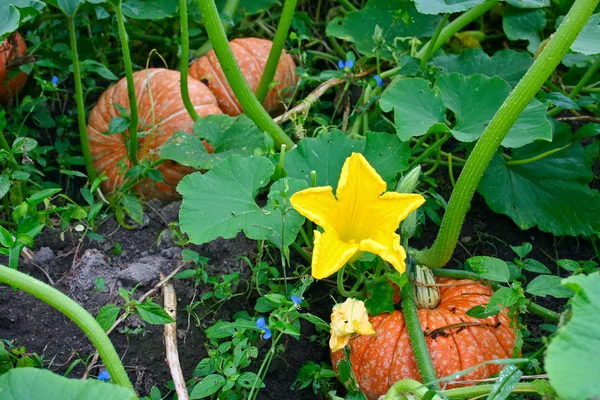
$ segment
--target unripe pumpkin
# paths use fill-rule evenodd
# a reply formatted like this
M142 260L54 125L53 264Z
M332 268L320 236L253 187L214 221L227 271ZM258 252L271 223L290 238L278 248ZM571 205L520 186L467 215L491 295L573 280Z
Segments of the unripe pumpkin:
M139 116L138 135L138 159L154 161L159 158L158 149L177 131L192 132L193 122L182 101L180 90L180 72L157 68L135 72L133 76ZM119 105L130 112L126 78L124 78L103 93L90 114L87 127L94 166L98 175L104 171L108 179L102 182L102 190L109 195L124 184L124 173L132 166L128 157L126 137L128 137L128 130L123 134L106 135L102 132L108 132L110 121L121 114L115 105ZM137 187L138 192L146 198L157 198L166 202L180 197L175 189L182 177L194 170L172 161L166 161L158 167L164 178L164 182L156 182L150 179L143 180ZM200 116L222 113L212 92L202 82L189 78L188 85L191 102Z
M11 71L20 65L19 58L24 57L27 47L19 32L15 32L5 39L0 46L0 102L4 102L10 97L15 96L25 83L28 75L20 70L15 77L10 77Z
M189 75L207 84L216 97L220 107L227 114L234 116L241 114L243 110L228 82L222 70L214 50L210 50L206 55L201 57L192 64L189 69ZM256 92L273 43L269 40L257 38L240 38L230 41L230 47L243 75L252 91ZM263 104L268 113L281 109L282 92L287 88L297 83L297 77L295 71L295 62L290 55L283 50L273 80L277 84L269 90Z
M435 370L438 377L451 376L462 370L475 366L485 361L511 357L516 336L506 309L496 316L480 319L468 316L466 312L474 306L487 304L493 293L491 289L482 283L468 280L455 280L440 278L436 280L440 287L440 304L434 309L418 309L418 314ZM421 380L403 315L399 310L392 313L384 313L369 319L376 334L372 336L359 336L349 341L351 364L359 385L369 400L375 400L386 393L393 384L404 379ZM487 378L501 370L503 365L484 365L457 379L459 381L473 380ZM345 356L343 351L331 353L332 364L337 371L337 363Z

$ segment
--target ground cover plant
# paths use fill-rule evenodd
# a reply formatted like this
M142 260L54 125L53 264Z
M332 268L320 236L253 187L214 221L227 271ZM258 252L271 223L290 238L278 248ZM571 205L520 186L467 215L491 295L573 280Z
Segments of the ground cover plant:
M600 10L597 0L460 0L452 2L429 0L225 0L6 0L0 8L0 399L367 399L598 399L600 289L599 258Z

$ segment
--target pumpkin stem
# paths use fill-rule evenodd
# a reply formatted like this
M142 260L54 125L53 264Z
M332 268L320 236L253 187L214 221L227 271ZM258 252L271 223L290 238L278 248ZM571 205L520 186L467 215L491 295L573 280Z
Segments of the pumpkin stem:
M255 93L258 100L262 105L269 91L269 87L272 81L277 69L280 57L284 47L296 8L297 0L285 0L285 2L270 52L268 57L267 62L257 89Z
M555 69L589 18L598 3L598 0L576 0L566 17L543 51L504 102L488 125L465 164L451 197L435 242L430 249L414 253L417 262L433 268L443 267L449 260L453 252L472 198L486 169L496 153L498 148L514 123ZM477 7L462 15L462 18ZM443 39L443 32L438 40ZM478 7L490 4L487 2Z
M224 29L220 19L214 0L196 0L202 16L206 31L215 51L216 55L228 82L238 100L246 113L260 129L268 133L273 139L276 145L286 144L290 150L296 145L291 139L273 120L258 100L251 90L241 72L230 46Z
M401 306L406 326L409 336L411 345L423 383L432 389L436 390L440 389L435 369L432 362L419 318L415 304L413 300L412 284L408 283L402 287L402 295Z
M93 316L89 314L86 310L74 301L56 289L36 279L25 274L4 266L0 265L0 282L5 283L15 288L20 289L36 297L65 315L75 323L85 334L96 348L110 374L112 381L116 384L134 391L132 384L131 384L119 357L104 330L98 323Z
M412 290L416 307L420 309L424 308L433 309L437 307L440 301L440 291L436 284L435 278L431 269L430 268L416 264L414 268L413 273L413 281Z
M189 45L188 21L187 0L180 0L180 16L181 38L181 55L179 68L180 72L180 89L183 102L188 113L194 122L200 117L191 101L189 93L188 82Z

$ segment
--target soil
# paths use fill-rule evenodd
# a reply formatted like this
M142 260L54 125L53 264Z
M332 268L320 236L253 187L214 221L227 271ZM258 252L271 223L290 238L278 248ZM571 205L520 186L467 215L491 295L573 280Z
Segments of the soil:
M144 293L159 282L159 271L168 274L181 262L181 250L171 239L167 222L177 221L179 202L162 207L151 202L143 224L134 230L125 230L110 218L97 230L106 240L101 243L89 240L79 242L77 238L68 235L62 240L59 231L45 230L36 241L35 265L22 259L19 269L44 281L49 281L37 266L42 267L55 283L55 287L73 298L94 315L106 303L123 303L117 292L118 287L130 288L138 284L137 295ZM42 353L50 370L63 373L78 359L86 360L95 350L76 326L56 311L28 294L0 285L0 338L14 340L14 345L26 347L28 352ZM507 217L492 213L480 196L476 195L462 233L460 241L449 267L455 267L474 255L487 255L510 260L515 257L508 246L529 242L533 244L532 257L553 269L557 258L584 260L596 257L589 242L568 237L558 238L534 229L522 231ZM164 385L170 375L164 359L164 350L161 326L144 325L147 333L134 335L114 331L110 336L128 371L133 384L140 395L146 395L155 384L165 392ZM279 399L300 400L317 398L310 389L295 391L289 389L302 365L308 361L329 363L328 350L309 340L315 332L311 324L303 324L301 341L290 339L283 342L286 351L273 362L258 399ZM205 335L193 322L189 325L184 306L190 303L196 290L189 280L173 280L178 298L179 355L184 376L190 377L198 362L206 356ZM229 240L216 240L203 246L192 246L200 255L210 258L208 272L217 275L240 271L243 285L250 276L249 266L239 256L246 256L254 261L258 245L241 235ZM310 311L327 321L333 301L328 295L331 289L325 282L314 283L307 295ZM246 310L253 315L254 299L241 296L226 304L213 319L206 321L206 327L218 319L229 320L236 311ZM416 248L431 245L439 227L430 222L412 244ZM119 327L133 329L141 326L138 318L129 318ZM83 376L84 368L81 362L67 376L75 378ZM93 282L99 275L104 278L106 289L98 292ZM540 303L559 311L565 302L541 301ZM123 252L116 256L113 251L118 242ZM532 318L531 325L537 325L542 321ZM263 342L262 353L267 350L267 342ZM6 264L6 260L0 257L0 263ZM154 300L161 304L160 296Z

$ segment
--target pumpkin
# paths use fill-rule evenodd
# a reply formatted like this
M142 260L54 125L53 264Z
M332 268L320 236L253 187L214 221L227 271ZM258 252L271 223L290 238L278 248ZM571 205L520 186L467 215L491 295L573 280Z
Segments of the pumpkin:
M474 306L487 304L493 292L490 288L481 283L468 280L455 280L440 278L436 280L440 287L440 304L434 309L419 309L418 314L437 376L442 377L449 376L488 360L511 357L516 335L510 326L511 322L506 309L496 316L483 319L479 319L467 316L466 312ZM397 311L369 318L376 335L370 336L359 336L349 342L351 363L359 385L369 400L374 400L385 394L394 383L403 379L421 380L402 313ZM458 379L463 380L483 379L497 373L502 369L502 365L489 364L480 367ZM337 371L337 364L344 356L343 351L331 353L333 366Z
M15 32L5 39L0 46L0 101L4 101L10 97L14 96L20 90L27 80L27 76L24 72L20 71L14 77L10 70L21 65L20 58L24 57L27 48L25 42L18 32Z
M215 95L222 110L227 114L234 116L241 114L243 110L227 81L214 51L210 50L205 56L201 57L192 64L189 69L190 76L206 83ZM256 92L266 64L272 44L270 40L255 38L242 38L231 40L230 45L241 71L252 91ZM298 83L295 71L295 63L292 57L284 51L281 55L273 80L277 83L268 93L263 104L268 112L278 111L281 105L281 97L283 90Z
M139 120L138 133L138 160L157 161L159 147L177 131L192 132L193 122L182 101L180 90L180 72L164 69L148 69L133 73L134 84L137 100ZM116 105L121 106L130 112L127 88L127 82L124 78L103 93L90 114L87 128L94 167L98 175L103 172L109 179L102 181L102 190L106 193L111 194L125 182L124 174L131 166L127 151L126 134L106 135L111 120L121 114ZM180 180L194 169L167 160L158 167L164 178L164 182L157 182L148 178L140 182L137 187L138 192L145 198L157 198L164 201L168 201L180 198L175 189ZM189 79L188 84L191 101L200 116L222 113L212 92L200 81Z

